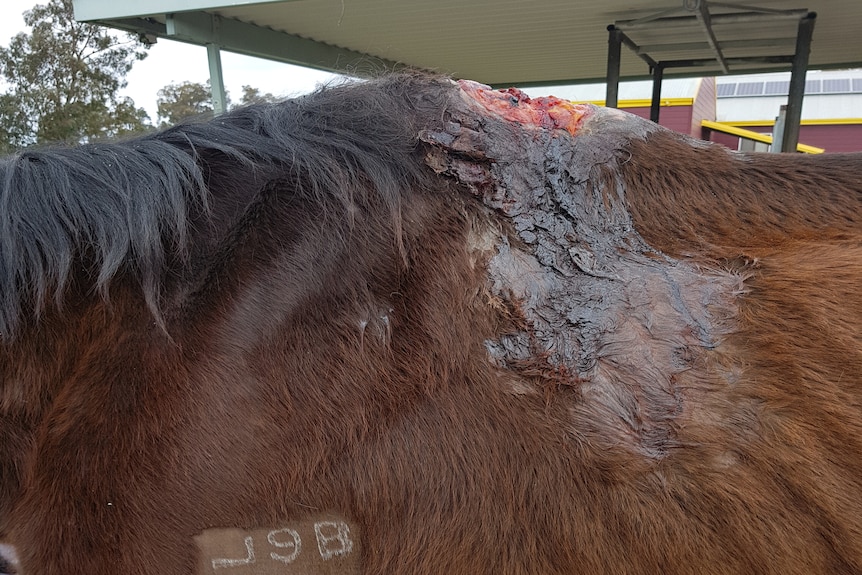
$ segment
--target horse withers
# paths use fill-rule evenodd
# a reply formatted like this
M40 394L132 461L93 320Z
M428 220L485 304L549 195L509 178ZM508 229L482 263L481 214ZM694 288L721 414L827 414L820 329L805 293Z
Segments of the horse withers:
M331 87L284 103L256 105L133 140L22 152L3 161L0 208L0 529L9 571L31 574L508 573L862 573L862 161L859 155L742 154L676 134L622 112L420 75L404 74Z

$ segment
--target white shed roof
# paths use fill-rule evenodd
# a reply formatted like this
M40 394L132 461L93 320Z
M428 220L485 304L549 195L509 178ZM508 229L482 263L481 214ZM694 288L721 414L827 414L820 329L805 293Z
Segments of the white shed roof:
M73 0L76 18L128 30L200 44L215 44L226 50L334 71L360 71L377 60L390 65L397 63L435 70L496 85L553 84L602 81L607 73L608 25L648 19L647 26L626 33L666 60L710 58L714 51L693 13L679 17L669 31L649 27L657 14L689 4L709 4L716 15L712 17L715 40L727 58L766 55L776 48L792 55L797 25L793 20L778 22L737 22L729 16L740 7L748 9L817 11L810 57L810 68L862 67L862 0L735 0L733 5L702 0L698 3L663 0L606 0L588 3L563 0L524 1L520 0L438 0L431 2L376 0L349 2L344 0L254 1L193 0ZM622 48L621 77L631 79L648 76L648 66L630 50ZM715 64L691 68L667 68L665 78L675 75L710 76L720 67ZM757 64L733 66L731 70L788 69L786 61L767 61Z

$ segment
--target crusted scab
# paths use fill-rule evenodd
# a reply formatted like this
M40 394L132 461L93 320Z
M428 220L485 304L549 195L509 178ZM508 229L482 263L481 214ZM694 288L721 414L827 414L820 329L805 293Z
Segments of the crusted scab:
M486 342L489 360L525 382L544 388L579 390L565 395L578 419L571 424L582 429L599 426L594 440L620 444L651 457L665 456L675 444L676 431L687 414L688 397L726 378L699 359L714 350L733 328L745 275L727 267L701 268L667 256L649 245L635 228L628 208L622 168L627 142L647 136L654 127L608 111L591 110L573 138L530 120L535 104L518 92L496 92L479 85L461 84L465 105L485 116L468 128L458 121L447 124L446 131L458 132L454 138L435 138L446 157L443 172L465 184L505 227L470 241L480 247L487 270L487 299L516 321L503 322L498 338ZM469 153L465 146L475 146L478 153ZM523 125L529 121L546 130Z
M606 253L600 258L608 268L607 274L596 274L594 268L574 274L564 273L532 254L532 245L515 247L503 236L488 264L488 289L492 293L515 304L523 321L523 328L485 343L493 363L521 372L519 366L530 364L530 375L544 374L543 379L563 380L580 389L578 412L593 425L604 424L621 429L605 437L625 437L632 448L651 456L666 455L674 443L677 420L684 416L687 392L680 378L684 373L701 368L697 358L717 346L733 325L740 279L729 273L708 272L668 258L657 259L621 249L613 249L613 259Z

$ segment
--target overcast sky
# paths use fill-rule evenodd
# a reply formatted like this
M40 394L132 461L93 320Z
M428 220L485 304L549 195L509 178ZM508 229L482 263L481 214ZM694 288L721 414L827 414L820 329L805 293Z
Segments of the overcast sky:
M168 84L186 81L205 82L209 77L206 51L204 47L161 39L149 49L149 55L145 60L136 63L127 77L128 87L120 93L130 96L138 106L145 108L154 122L156 121L156 105L157 91ZM240 98L242 85L249 85L278 96L289 96L304 93L314 89L317 84L333 77L329 74L304 68L239 55L222 51L223 72L226 88L235 102ZM0 45L8 46L9 40L19 32L25 31L22 13L38 4L44 4L47 0L0 0Z

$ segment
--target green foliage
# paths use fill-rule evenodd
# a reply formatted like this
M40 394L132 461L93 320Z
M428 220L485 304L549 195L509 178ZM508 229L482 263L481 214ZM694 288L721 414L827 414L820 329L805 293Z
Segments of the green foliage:
M111 32L97 25L75 22L71 0L48 0L47 4L37 6L24 14L25 23L32 29L30 33L20 33L11 39L7 47L0 47L0 89L6 89L0 96L0 153L8 153L28 146L53 142L84 142L138 132L153 128L145 110L136 106L132 99L118 96L118 91L126 86L126 76L136 62L146 57L146 46L131 35ZM189 118L208 119L213 113L209 83L182 82L168 85L158 92L157 105L159 127L167 127ZM276 96L244 85L240 105L277 101Z
M157 112L161 128L167 127L188 119L210 119L213 115L213 108L211 98L211 90L209 82L199 83L186 81L181 83L172 83L159 90L157 96Z
M279 101L280 99L270 93L261 94L260 90L249 85L242 85L242 94L240 102L240 105L246 105L260 103L270 103Z
M211 118L213 114L210 83L187 82L168 84L158 92L157 107L159 122L159 127L164 128L188 119L203 120ZM275 102L279 100L270 93L261 93L259 89L244 84L239 106L257 103ZM231 107L230 96L226 93L227 107Z
M40 143L61 141L78 142L114 136L146 129L150 121L145 111L128 98L120 98L116 92L126 85L125 77L134 63L146 57L145 46L130 34L114 35L98 25L75 22L71 0L49 0L47 4L37 6L24 14L25 23L32 29L30 34L20 33L11 39L7 48L0 47L0 74L5 81L7 92L0 95L0 147L8 151Z

